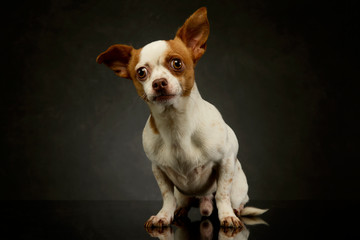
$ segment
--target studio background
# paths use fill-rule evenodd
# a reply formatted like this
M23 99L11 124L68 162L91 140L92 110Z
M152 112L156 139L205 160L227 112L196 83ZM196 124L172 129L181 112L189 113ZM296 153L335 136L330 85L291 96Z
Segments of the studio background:
M2 71L1 98L1 141L0 200L161 200L161 195L151 171L151 166L142 149L141 134L149 113L147 106L137 95L131 81L117 77L106 67L95 62L97 55L116 43L128 44L138 48L152 41L173 38L178 27L199 7L207 6L210 25L210 34L207 51L196 67L196 80L203 98L214 104L237 135L240 147L238 156L248 179L250 199L262 200L322 199L327 200L359 199L358 170L356 164L358 160L359 135L358 120L354 117L359 113L358 88L354 85L359 79L359 66L358 43L354 37L358 27L356 23L357 7L349 1L329 1L320 4L315 1L157 1L100 1L94 0L72 1L12 1L3 7L1 34L1 63Z

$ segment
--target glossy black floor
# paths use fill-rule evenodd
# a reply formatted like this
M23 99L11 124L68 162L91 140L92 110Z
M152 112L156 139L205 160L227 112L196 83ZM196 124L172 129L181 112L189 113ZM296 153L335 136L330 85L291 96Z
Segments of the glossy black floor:
M345 239L350 237L359 239L357 207L354 203L346 202L342 203L325 201L304 201L268 202L252 201L249 205L271 209L260 218L242 219L247 227L238 232L230 229L221 229L215 216L208 218L202 218L199 214L197 209L192 209L189 215L189 220L183 222L181 226L173 226L169 228L159 230L153 229L149 232L142 226L148 217L158 211L161 206L161 202L134 201L130 202L126 201L1 201L1 239L130 239L171 239L311 239Z

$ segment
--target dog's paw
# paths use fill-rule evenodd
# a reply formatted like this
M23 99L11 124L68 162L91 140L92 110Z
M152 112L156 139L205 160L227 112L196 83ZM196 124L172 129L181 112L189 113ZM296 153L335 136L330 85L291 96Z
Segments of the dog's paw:
M221 229L220 227L219 234L219 239L235 239L236 235L237 235L244 229L242 228L228 228L222 227Z
M178 207L174 213L174 219L172 223L176 226L178 226L179 227L188 225L191 221L188 217L188 214L189 208L179 207L179 209Z
M234 216L227 216L229 217L225 217L221 219L220 220L220 225L221 227L230 228L243 228L244 226L240 219L238 217Z
M147 227L149 228L145 228L148 233L151 237L155 237L163 239L171 239L172 234L173 236L172 228L170 227Z
M178 218L187 217L187 215L189 211L189 209L184 207L180 207L176 209L174 213L175 218Z
M237 217L240 217L241 215L239 210L235 209L233 209L234 213Z
M235 215L240 218L241 216L241 212L244 208L244 204L241 204L239 208L237 209L233 209Z
M149 228L160 227L158 228L166 227L170 226L171 220L170 218L165 217L151 216L144 225L145 228Z

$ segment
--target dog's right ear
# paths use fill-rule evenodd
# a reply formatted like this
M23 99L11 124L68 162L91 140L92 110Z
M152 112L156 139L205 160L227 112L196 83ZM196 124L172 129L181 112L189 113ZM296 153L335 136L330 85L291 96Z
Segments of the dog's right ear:
M128 70L128 65L132 55L133 47L126 45L117 44L109 47L106 51L102 53L97 57L96 62L100 64L103 63L106 65L115 72L115 74L121 77L131 79L130 74Z

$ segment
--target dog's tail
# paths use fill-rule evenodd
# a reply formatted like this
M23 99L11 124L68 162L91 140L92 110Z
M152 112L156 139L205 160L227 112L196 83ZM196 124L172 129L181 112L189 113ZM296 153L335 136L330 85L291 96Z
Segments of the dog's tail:
M262 214L268 211L270 209L261 209L253 207L247 207L243 208L240 212L240 215L243 216L257 216Z

